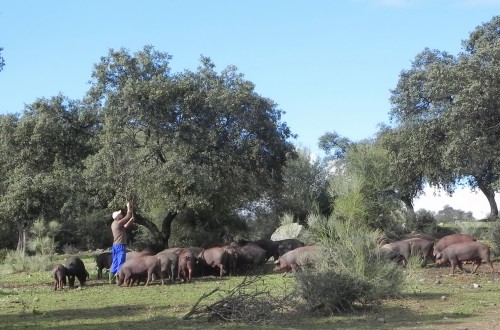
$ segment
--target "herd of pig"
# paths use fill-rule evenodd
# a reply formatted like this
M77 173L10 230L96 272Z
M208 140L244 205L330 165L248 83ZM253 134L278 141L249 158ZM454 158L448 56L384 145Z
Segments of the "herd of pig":
M471 263L475 266L472 271L474 273L483 262L489 265L493 274L494 270L489 246L483 243L478 241L470 235L466 234L452 234L443 237L437 241L433 238L428 236L415 237L384 244L381 248L382 255L403 265L406 266L411 256L420 256L425 264L428 260L433 260L437 266L451 265L452 274L454 274L457 266L463 272L462 263Z
M184 282L190 282L194 276L215 275L219 276L230 275L237 275L254 268L261 267L272 257L275 264L274 271L290 270L294 272L301 268L313 265L318 260L317 245L305 245L297 239L274 241L267 239L253 241L242 241L225 245L167 249L155 254L148 250L137 252L128 252L127 257L118 274L117 284L127 286L144 282L146 286L153 280L153 276L158 279L164 284L164 278L172 282L177 279ZM463 272L462 263L467 262L474 264L473 273L483 263L487 263L493 273L493 265L491 259L489 246L466 234L452 234L437 240L428 236L415 237L384 244L379 248L382 256L406 266L411 256L419 256L425 263L431 259L438 266L450 264L453 274L457 266ZM73 288L76 276L82 286L89 277L82 260L77 257L70 257L62 264L55 265L53 269L54 285L55 290L62 288L65 284L68 276L69 286ZM112 261L111 252L104 252L95 256L98 280L102 278L103 269L110 269Z
M203 247L173 248L166 249L155 254L149 250L137 252L127 252L126 260L118 272L117 285L129 286L143 282L147 285L155 278L160 280L163 285L166 278L170 281L179 280L183 282L190 282L194 276L214 275L218 276L231 275L238 275L256 268L262 268L270 258L274 258L275 267L273 271L290 270L294 271L299 268L308 266L315 262L316 245L306 246L298 239L288 239L277 241L266 239L261 240L232 242L226 245L222 244L208 245ZM66 275L68 279L70 288L74 286L75 276L82 286L88 277L88 273L82 260L77 257L70 257L62 264L55 265L53 269L54 289L56 290L66 285ZM98 280L102 278L103 270L111 267L112 259L111 252L104 252L95 256L97 275Z

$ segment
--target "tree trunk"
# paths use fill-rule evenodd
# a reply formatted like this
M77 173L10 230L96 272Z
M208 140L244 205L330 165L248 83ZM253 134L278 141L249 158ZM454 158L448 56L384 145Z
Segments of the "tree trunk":
M19 225L18 230L18 238L17 251L22 253L24 255L26 251L27 239L28 239L27 234L27 225L24 221L23 223Z
M162 232L160 232L155 223L152 222L148 219L139 214L134 214L135 222L136 223L143 226L147 228L153 236L155 241L161 242L165 241L164 240Z
M478 186L481 191L486 197L490 205L490 211L489 218L492 219L496 219L498 216L498 208L495 199L495 192L490 186L484 185L479 184Z
M414 215L414 207L412 201L412 199L407 195L402 195L400 198L400 199L404 204L408 212L412 215Z
M163 242L162 242L167 249L169 247L168 242L171 235L171 225L175 217L177 216L178 212L176 211L170 211L163 220L162 225Z
M168 242L171 234L171 225L174 219L178 213L177 211L170 211L162 221L162 225L161 232L158 228L155 223L146 218L139 214L134 214L135 220L134 222L147 228L153 236L154 240L161 243L164 248L169 248Z

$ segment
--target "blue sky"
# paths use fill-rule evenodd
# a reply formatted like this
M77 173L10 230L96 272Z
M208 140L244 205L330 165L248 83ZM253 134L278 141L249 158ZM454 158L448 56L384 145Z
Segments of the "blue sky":
M92 0L78 1L56 0L3 1L0 7L0 45L6 64L0 75L0 113L22 113L25 105L40 97L51 97L60 93L73 99L80 99L89 88L88 82L94 64L111 49L124 47L135 53L147 44L173 56L171 63L173 72L196 69L201 55L210 57L219 71L229 65L235 65L255 86L258 93L275 101L286 113L282 118L298 136L294 143L318 153L317 139L327 131L334 131L355 141L372 137L380 123L389 123L390 91L396 86L401 70L409 69L415 56L426 47L437 49L456 55L461 51L461 44L477 26L487 22L500 13L500 0L314 0L304 1L284 0L224 1L188 0L166 1Z

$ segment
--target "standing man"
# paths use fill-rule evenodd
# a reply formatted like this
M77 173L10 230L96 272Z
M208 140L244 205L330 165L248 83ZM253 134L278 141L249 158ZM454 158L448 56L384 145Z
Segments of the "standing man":
M126 229L132 224L134 220L133 213L133 208L130 202L127 202L127 213L124 217L121 211L117 211L112 213L113 221L111 227L112 232L113 236L112 257L112 264L109 273L109 279L110 283L112 282L122 265L126 259L126 246L127 240Z

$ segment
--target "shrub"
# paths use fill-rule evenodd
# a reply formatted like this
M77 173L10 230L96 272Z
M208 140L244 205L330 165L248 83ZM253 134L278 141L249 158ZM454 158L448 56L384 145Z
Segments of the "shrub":
M0 252L0 262L3 263L4 263L6 257L8 253L8 250L6 249L1 249Z
M329 313L339 312L347 310L352 310L353 302L365 303L365 293L371 291L371 284L355 276L330 269L323 271L307 271L296 274L296 288L300 294L307 302L311 309L325 308Z
M495 222L491 222L489 233L489 240L492 244L491 248L492 252L496 255L500 255L500 222L496 221Z
M28 270L27 269L27 263L29 262L28 257L23 253L19 251L9 251L6 255L4 262L4 264L8 266L12 272L16 273L20 272Z
M142 226L137 228L135 234L134 239L130 246L132 249L137 250L151 249L153 251L160 251L164 249L160 242L156 241L151 234L149 230Z
M53 260L52 255L35 255L33 256L29 256L28 259L27 267L27 271L32 272L37 272L50 271L53 266Z
M64 254L68 254L69 255L78 253L79 250L74 246L69 244L67 244L63 246L62 250Z
M55 239L55 235L60 231L61 225L55 221L51 221L46 224L41 220L36 220L33 224L31 231L32 237L28 242L28 247L29 251L39 254L46 255L51 255L55 252L56 246Z
M418 270L416 273L416 270L420 269L425 266L426 261L425 263L421 255L416 254L418 255L410 255L407 261L406 268L405 266L405 271L407 279L408 280L414 279L415 276L418 275Z
M371 230L359 223L337 220L333 217L326 218L315 215L309 218L310 234L315 237L321 248L319 261L315 270L298 273L296 277L296 289L311 308L321 306L330 312L349 310L353 309L355 304L369 305L377 302L391 295L399 293L404 282L404 274L400 267L381 256L378 250L378 245L381 238L381 233Z
M456 223L456 227L458 228L461 233L468 234L476 238L477 239L488 239L489 234L488 231L488 227L484 222L474 221L469 221L467 222L458 222Z
M331 180L330 193L333 198L332 208L333 212L328 218L314 213L308 217L308 239L317 243L320 247L320 255L315 271L301 273L296 276L296 288L301 297L312 307L324 307L328 312L351 310L357 304L367 305L375 303L391 295L398 294L404 283L404 274L400 267L380 255L379 246L382 239L382 232L371 228L385 228L390 222L395 232L404 227L402 213L397 211L395 200L390 197L387 202L380 203L385 195L380 195L368 179L363 176L341 171Z
M415 232L428 234L434 236L437 230L437 223L433 213L427 210L420 210L412 214L406 214L406 228L408 232Z
M4 262L4 264L8 266L13 273L26 272L32 272L47 271L51 269L53 261L52 259L52 255L41 255L27 256L19 251L9 251L6 255Z

